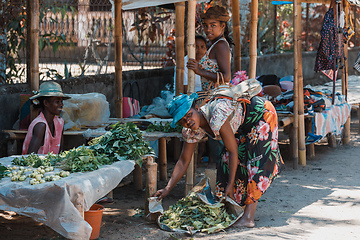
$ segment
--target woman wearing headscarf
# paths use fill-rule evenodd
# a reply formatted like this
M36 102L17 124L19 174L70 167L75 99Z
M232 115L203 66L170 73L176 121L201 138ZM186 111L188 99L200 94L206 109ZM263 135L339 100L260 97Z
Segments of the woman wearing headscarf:
M272 182L285 166L281 157L278 145L278 125L276 111L270 102L260 97L255 96L248 100L244 99L234 104L233 100L226 98L218 98L201 107L196 105L197 93L189 95L180 95L174 98L168 105L168 110L173 118L172 127L178 122L184 127L182 133L185 142L180 156L173 171L172 176L165 188L157 191L154 195L161 199L169 194L171 190L178 182L186 172L192 157L196 143L206 136L224 141L224 148L220 154L221 160L217 168L217 176L215 193L216 197L221 198L228 196L235 200L238 204L245 207L244 213L236 225L243 227L255 227L254 219L257 203Z

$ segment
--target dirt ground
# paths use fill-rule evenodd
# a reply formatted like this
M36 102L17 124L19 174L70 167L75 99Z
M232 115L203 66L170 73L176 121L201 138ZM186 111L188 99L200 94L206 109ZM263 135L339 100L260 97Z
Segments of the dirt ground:
M172 239L244 239L248 238L259 239L360 239L360 152L360 134L358 134L358 117L353 112L351 126L351 143L347 145L339 144L337 148L331 148L324 142L315 145L316 157L307 160L307 165L294 170L288 152L289 145L284 141L281 145L282 154L286 164L286 168L270 187L259 202L255 217L256 225L253 229L231 227L222 232L210 235L199 233L192 236L163 231L155 224L142 216L144 207L145 191L135 191L132 183L114 190L114 204L104 204L105 208L99 239L109 240L114 239L141 239L145 240ZM20 216L12 212L0 212L0 225L1 239L65 239L46 226L26 217ZM184 180L182 180L164 200L163 205L165 209L179 199L184 196ZM206 163L202 163L197 170L197 181L202 178L204 169L211 167ZM173 160L169 165L169 177L174 165ZM158 182L158 188L162 188L167 182ZM132 179L130 175L123 180L124 183Z

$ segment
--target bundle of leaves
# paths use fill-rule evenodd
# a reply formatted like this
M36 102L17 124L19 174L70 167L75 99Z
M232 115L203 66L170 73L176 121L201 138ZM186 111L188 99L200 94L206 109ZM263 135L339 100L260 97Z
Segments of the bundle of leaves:
M71 149L71 150L63 152L57 155L55 155L57 164L61 169L72 172L83 172L97 170L100 166L109 164L114 163L104 154L99 154L94 151L88 147L84 146L79 146L81 147Z
M143 160L142 156L149 154L154 154L154 150L150 147L148 142L144 141L141 132L133 122L123 124L117 123L111 126L111 129L103 135L98 138L93 139L89 144L91 149L95 151L98 154L106 154L111 161L130 160L134 160L140 166L142 166Z
M229 214L226 209L224 203L219 202L215 204L211 205L205 203L200 199L198 197L193 191L191 194L186 197L179 200L178 202L168 208L160 218L160 222L172 229L177 229L188 230L188 228L197 230L201 230L201 232L213 233L223 229L230 225L231 222L237 218L233 214Z
M175 128L171 127L171 123L169 122L164 123L166 124L161 123L157 123L155 122L154 124L150 124L147 128L146 131L149 132L156 132L156 131L169 133L170 132L177 132L181 133L183 127L181 125L177 124Z

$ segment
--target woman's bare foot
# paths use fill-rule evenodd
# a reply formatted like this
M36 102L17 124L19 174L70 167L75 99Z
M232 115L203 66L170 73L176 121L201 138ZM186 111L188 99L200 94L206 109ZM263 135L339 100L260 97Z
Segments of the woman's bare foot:
M239 227L244 227L253 228L255 225L254 219L257 203L256 201L255 203L254 203L247 205L246 205L243 216L232 226Z
M245 219L242 217L232 226L237 227L244 227L251 228L255 227L255 222L253 221L248 221L248 219Z

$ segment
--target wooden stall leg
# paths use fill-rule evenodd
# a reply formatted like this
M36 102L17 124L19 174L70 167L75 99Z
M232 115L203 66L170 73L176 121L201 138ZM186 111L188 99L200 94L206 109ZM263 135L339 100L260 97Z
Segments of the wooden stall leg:
M135 189L139 190L143 190L143 185L142 172L142 168L137 164L135 164L135 168L133 172L133 178Z
M176 138L173 139L174 143L174 147L173 156L174 161L177 161L180 155L181 149L181 143L180 139Z
M310 144L306 145L306 152L307 154L310 158L315 157L315 149L314 144ZM312 118L307 118L306 117L305 122L306 136L310 131L311 133L312 123Z
M152 157L148 157L146 160L145 168L146 170L146 185L145 204L145 216L147 216L149 212L149 203L148 198L155 194L155 193L157 190L157 163L154 162L154 158Z
M12 140L14 141L9 140L7 143L7 152L8 156L10 156L18 154L17 151L17 140Z
M294 129L292 124L291 124L289 129L290 147L291 157L293 161L293 167L294 169L298 169L298 147L296 139L297 134L296 133L297 129Z
M329 147L334 148L336 148L337 145L336 138L335 134L331 134L331 133L327 135L328 141L328 143Z
M342 138L342 143L344 144L348 144L350 141L350 130L351 116L351 112L350 115L346 121L344 125L344 127L342 133L343 137Z
M167 180L167 160L166 143L166 139L164 138L160 138L159 141L159 168L160 180L165 181Z

